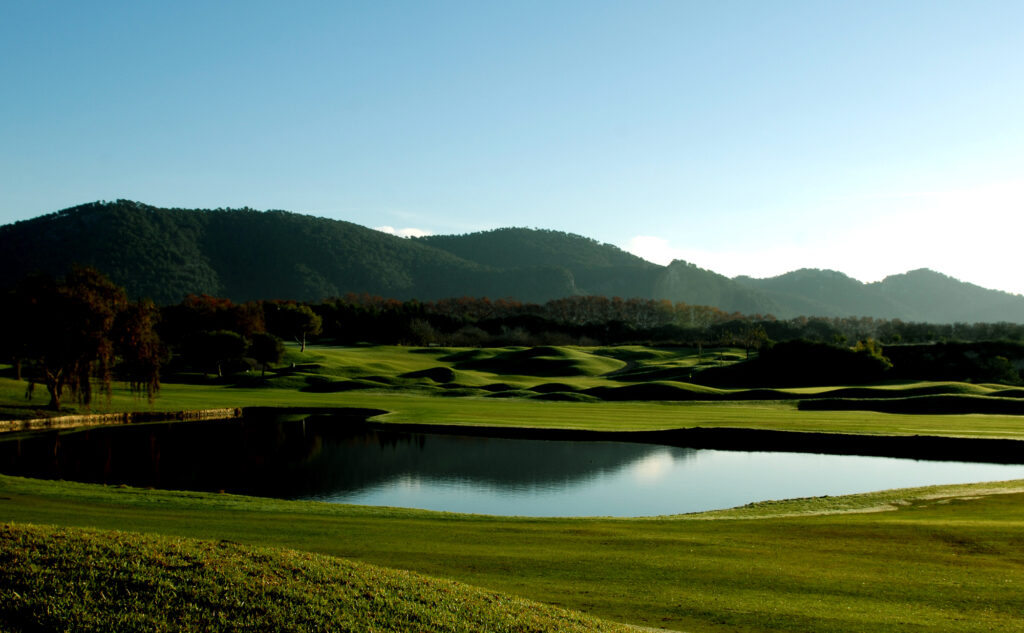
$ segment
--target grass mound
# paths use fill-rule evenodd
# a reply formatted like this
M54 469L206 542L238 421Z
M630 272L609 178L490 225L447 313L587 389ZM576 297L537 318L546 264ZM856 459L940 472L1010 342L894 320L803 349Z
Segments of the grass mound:
M438 391L436 395L447 397L459 397L482 396L492 395L491 393L484 390L464 385L458 385L453 383L449 385L444 385L444 389Z
M1016 389L1001 389L988 394L994 397L1015 398L1024 398L1024 389L1014 388Z
M915 384L893 388L889 387L846 387L826 390L813 395L806 395L805 397L837 398L850 399L888 399L924 396L957 395L993 395L990 389L969 383L939 383L937 384Z
M218 542L117 532L6 524L0 527L0 629L7 631L76 631L85 632L138 631L506 631L628 631L632 629L581 614L457 583L328 556Z
M355 390L381 388L383 385L374 382L359 380L341 380L333 381L325 378L317 377L309 377L307 380L307 385L300 390L311 393L337 393Z
M726 399L743 401L758 400L790 400L808 397L805 395L800 395L780 390L772 389L746 389L741 391L732 392L722 398Z
M550 382L537 385L530 388L530 390L539 393L568 392L572 392L577 391L577 388L569 384L556 382Z
M510 391L518 389L518 387L511 385L507 383L491 383L481 386L480 388L493 393L501 392Z
M540 393L531 397L531 399L537 400L563 402L598 402L597 398L585 394L574 392L549 392L545 393Z
M423 378L431 380L437 383L449 383L455 380L456 376L455 372L450 367L442 367L442 366L400 374L402 378L418 379Z
M584 394L606 401L677 401L697 400L717 400L722 399L722 392L718 390L696 385L681 383L659 382L651 382L628 385L621 387L596 387L585 390Z
M621 368L625 365L622 361L587 353L578 349L544 346L523 349L489 350L471 350L472 353L458 353L440 359L456 363L455 368L489 372L497 374L546 377L565 376L599 376Z
M455 363L462 363L477 360L484 358L489 358L494 355L489 350L481 349L468 349L449 353L443 356L439 357L440 361Z
M620 360L628 361L656 360L674 358L680 354L676 351L670 351L659 349L635 345L627 346L604 347L593 350L594 355L604 356Z
M616 374L609 378L621 382L667 381L683 381L691 379L696 372L693 365L669 366L652 365L650 366L642 366Z
M486 397L491 398L519 398L528 397L536 395L536 392L530 390L516 389L502 391L489 393Z
M814 411L870 411L886 413L915 414L932 414L936 415L957 414L1024 415L1024 403L1018 399L989 397L972 395L933 395L899 398L877 399L858 399L828 398L801 400L798 405L799 410Z

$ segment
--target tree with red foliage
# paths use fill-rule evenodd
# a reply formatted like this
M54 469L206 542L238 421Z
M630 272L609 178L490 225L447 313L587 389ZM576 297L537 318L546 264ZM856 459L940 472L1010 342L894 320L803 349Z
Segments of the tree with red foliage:
M48 408L59 411L65 390L69 392L82 404L89 405L92 400L94 378L109 396L114 362L119 349L152 335L151 322L144 320L134 322L134 335L119 336L115 325L119 316L128 306L125 291L93 268L74 267L63 279L54 279L47 276L33 276L25 279L14 292L12 304L9 309L20 315L18 336L23 339L22 354L30 383L29 394L35 384L43 384L50 396ZM138 371L155 372L154 380L158 380L158 363Z

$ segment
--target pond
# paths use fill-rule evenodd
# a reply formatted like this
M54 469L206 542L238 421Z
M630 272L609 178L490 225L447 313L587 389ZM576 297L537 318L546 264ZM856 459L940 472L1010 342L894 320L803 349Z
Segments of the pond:
M713 450L628 442L519 439L396 431L368 425L359 417L294 416L258 419L165 423L36 432L0 437L0 472L32 477L186 490L217 491L272 497L502 515L543 516L652 516L727 508L762 500L845 494L911 486L1024 478L1024 465L939 461L802 453Z

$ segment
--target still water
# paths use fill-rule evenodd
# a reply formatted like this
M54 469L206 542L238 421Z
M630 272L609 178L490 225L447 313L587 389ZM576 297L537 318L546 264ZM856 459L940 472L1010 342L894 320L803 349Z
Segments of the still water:
M217 491L285 498L502 515L547 516L645 516L684 513L731 507L761 500L844 494L910 486L1024 478L1024 465L1013 465L795 453L708 450L622 442L585 442L493 438L400 432L372 428L357 418L312 416L304 418L245 419L141 425L41 432L0 438L0 472L35 477L172 489Z

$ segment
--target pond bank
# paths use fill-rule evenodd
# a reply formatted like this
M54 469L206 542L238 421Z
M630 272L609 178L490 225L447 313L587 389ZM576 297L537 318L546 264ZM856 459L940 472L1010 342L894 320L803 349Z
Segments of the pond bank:
M885 457L947 461L962 461L1007 464L1024 464L1024 441L1017 440L915 435L864 435L717 427L696 427L649 431L594 431L590 430L421 424L367 423L376 428L424 433L450 434L521 439L637 442L700 449L813 453Z
M105 413L107 414L82 414L30 419L0 420L0 433L6 432L72 428L80 426L98 426L132 424L138 423L164 421L196 420L234 418L243 416L243 408L217 408L212 409L177 411L169 412L164 411Z
M355 407L287 407L255 406L165 412L130 412L84 415L73 415L23 420L0 420L0 433L106 425L118 425L166 421L202 420L274 415L340 415L362 417L370 427L411 432L526 439L635 442L701 449L816 453L1008 464L1024 464L1024 440L922 435L873 435L755 429L736 427L695 427L642 431L609 431L501 426L371 422L372 417L388 414L387 410Z

